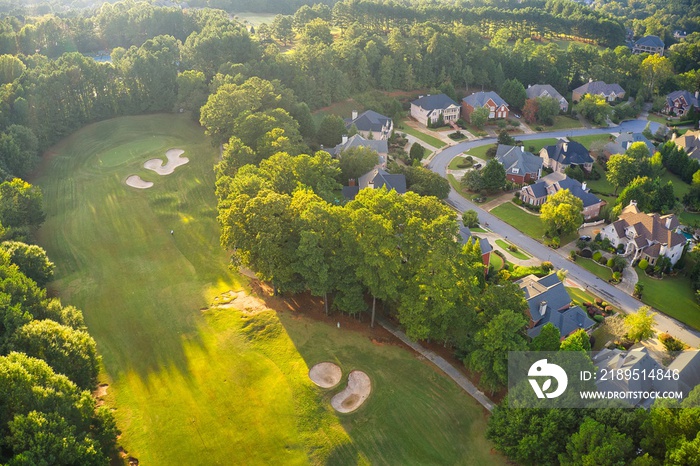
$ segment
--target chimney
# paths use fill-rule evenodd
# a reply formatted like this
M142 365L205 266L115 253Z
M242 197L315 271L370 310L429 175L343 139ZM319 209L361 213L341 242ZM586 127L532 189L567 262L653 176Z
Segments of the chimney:
M541 301L540 304L539 308L539 312L541 316L544 316L547 306L547 301Z
M528 89L531 88L532 85L530 84L528 84Z
M593 82L593 78L589 78L589 83Z
M348 180L348 186L352 187L356 186L356 180L353 178L352 178Z
M585 180L582 184L582 190L587 192L587 183Z
M700 91L696 90L694 96L695 94L695 98L697 99L700 98Z
M355 110L352 111L352 116L351 118L353 121L357 119L358 115L358 112Z
M348 141L348 137L347 135L343 135L342 138L342 143L343 145L347 143Z
M632 200L629 205L632 206L636 207L637 206L637 202L636 200Z

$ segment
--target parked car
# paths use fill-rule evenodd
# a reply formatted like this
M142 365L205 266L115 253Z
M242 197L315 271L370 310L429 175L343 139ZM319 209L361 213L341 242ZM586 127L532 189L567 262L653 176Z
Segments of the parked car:
M513 116L518 119L522 118L521 117L519 114L513 113Z
M481 163L478 163L474 164L473 168L476 170L478 170L482 168L482 164Z
M589 241L591 240L591 236L586 235L579 237L579 240L585 241Z

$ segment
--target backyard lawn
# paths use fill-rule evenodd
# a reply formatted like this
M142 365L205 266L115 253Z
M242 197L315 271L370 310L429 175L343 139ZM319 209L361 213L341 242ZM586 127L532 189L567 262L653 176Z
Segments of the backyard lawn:
M687 277L679 275L674 277L666 277L662 280L653 279L648 277L641 269L636 268L640 283L644 285L642 297L642 301L647 304L674 318L691 326L696 329L700 329L700 306L696 301L691 283Z
M515 251L511 251L508 247L512 244L501 239L497 239L496 244L503 249L509 254L518 259L523 260L527 260L532 258L519 249Z
M46 218L37 238L56 265L55 281L49 284L49 293L82 310L104 364L100 380L109 384L105 404L114 410L122 447L143 464L505 464L484 436L486 421L483 408L448 378L402 346L373 342L367 335L326 322L309 319L304 312L259 310L242 312L234 302L230 307L214 307L217 298L235 290L248 300L249 281L230 269L230 256L220 247L213 170L219 155L200 127L186 116L169 114L118 118L89 125L49 150L33 182L43 190ZM363 369L372 380L373 390L365 404L352 414L337 414L328 402L338 390L323 390L313 385L308 376L309 367L321 361L333 361L342 368L344 377L352 369ZM143 168L144 161L161 157L171 148L181 148L190 161L166 177ZM151 189L134 189L123 182L132 173L154 183Z
M491 210L490 213L503 220L534 239L541 240L545 233L545 229L538 215L528 213L509 201Z

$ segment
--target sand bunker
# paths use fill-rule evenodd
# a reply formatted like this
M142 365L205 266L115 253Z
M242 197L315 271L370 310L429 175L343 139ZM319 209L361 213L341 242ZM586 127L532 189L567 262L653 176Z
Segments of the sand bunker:
M187 164L190 160L186 157L181 157L185 150L177 149L171 149L166 152L167 161L164 165L162 159L153 159L149 160L144 163L144 168L151 170L160 175L168 175L173 173L177 167Z
M309 371L309 378L317 385L322 388L331 388L337 385L341 381L342 373L340 367L335 364L328 362L323 362L313 366Z
M150 188L155 184L152 182L146 181L142 179L137 175L131 175L125 181L127 185L135 188L142 189L146 189Z
M343 391L335 395L331 400L331 404L336 411L343 413L349 413L359 408L364 402L371 392L371 381L367 374L361 371L352 371L348 377L348 385Z

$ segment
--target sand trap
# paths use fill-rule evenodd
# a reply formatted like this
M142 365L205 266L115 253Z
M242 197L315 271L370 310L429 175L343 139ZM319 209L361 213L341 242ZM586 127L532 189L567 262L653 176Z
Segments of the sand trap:
M327 362L323 362L313 366L309 371L309 378L317 385L322 388L331 388L337 385L341 381L342 373L340 367L333 363Z
M190 160L186 157L180 157L184 152L184 150L178 149L171 149L166 152L167 161L164 165L162 159L153 159L149 160L144 163L144 168L151 170L160 175L168 175L173 173L177 167L187 164Z
M137 175L131 175L125 181L127 185L135 188L142 189L146 189L150 188L155 184L152 182L146 181L142 179Z
M341 392L335 395L331 400L331 404L336 411L343 413L349 413L359 408L364 402L371 392L371 382L367 374L361 371L352 371L348 377L348 386Z

